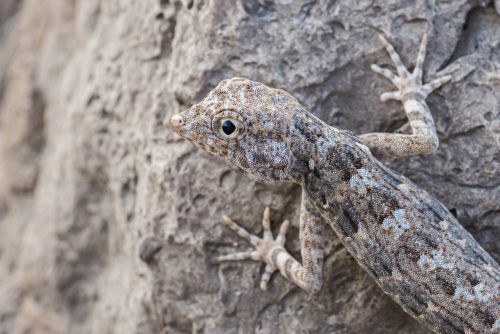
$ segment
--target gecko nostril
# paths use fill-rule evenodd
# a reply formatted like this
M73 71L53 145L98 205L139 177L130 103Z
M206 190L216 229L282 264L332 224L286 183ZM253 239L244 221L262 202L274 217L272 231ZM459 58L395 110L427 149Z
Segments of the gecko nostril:
M183 124L183 120L182 116L178 114L175 114L170 118L169 123L170 127L174 129L177 128Z

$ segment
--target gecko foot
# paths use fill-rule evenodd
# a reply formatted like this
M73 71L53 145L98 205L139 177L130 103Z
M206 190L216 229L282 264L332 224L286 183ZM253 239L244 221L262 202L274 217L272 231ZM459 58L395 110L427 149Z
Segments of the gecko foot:
M390 92L386 92L381 95L381 100L386 101L391 99L401 101L408 94L413 95L417 94L422 96L424 99L433 91L452 79L452 76L450 75L435 79L427 84L422 84L423 65L425 57L427 42L427 35L424 33L420 46L415 67L412 73L403 65L399 55L391 44L380 34L379 38L382 44L383 44L396 68L397 75L390 70L386 69L374 64L371 67L373 71L384 76L392 82L398 89L398 90Z
M241 237L249 241L256 249L244 252L240 252L221 256L218 257L218 261L235 261L249 259L266 263L266 267L262 276L260 286L262 290L267 290L267 284L273 272L278 269L268 260L275 249L284 249L285 237L289 224L289 220L285 220L282 224L278 236L274 240L270 227L270 210L267 206L264 211L262 223L264 231L262 239L250 233L245 229L241 227L226 216L223 216L223 220L224 224L234 231Z

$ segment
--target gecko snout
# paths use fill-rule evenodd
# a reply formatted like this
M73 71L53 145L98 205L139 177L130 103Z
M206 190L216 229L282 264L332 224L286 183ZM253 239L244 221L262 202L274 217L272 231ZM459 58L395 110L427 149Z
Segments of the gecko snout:
M175 114L170 118L169 123L170 128L174 129L174 130L179 128L180 126L184 124L184 121L181 115L179 114Z

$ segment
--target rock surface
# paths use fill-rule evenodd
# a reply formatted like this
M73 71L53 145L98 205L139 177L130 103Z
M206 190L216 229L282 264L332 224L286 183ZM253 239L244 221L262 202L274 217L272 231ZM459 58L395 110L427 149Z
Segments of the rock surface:
M419 40L426 31L429 35L429 52L425 66L428 79L440 72L453 74L455 80L427 99L436 120L441 146L435 155L386 162L443 201L494 258L500 260L500 19L492 1L459 0L430 3L406 1L344 0L333 1L273 0L216 1L198 0L173 1L77 0L69 1L1 0L0 11L0 333L427 333L391 301L345 251L335 236L330 232L324 275L324 288L318 296L310 296L276 274L267 293L259 290L260 264L247 262L217 265L216 256L249 246L221 225L222 212L258 233L263 208L270 205L274 222L290 219L294 226L289 233L287 248L299 257L297 230L300 189L294 185L266 184L198 150L166 129L163 122L169 116L197 102L223 78L241 76L289 91L325 122L360 134L372 131L394 131L406 122L400 103L381 103L378 96L391 85L370 71L370 63L389 64L389 59L375 37L382 32L394 43L407 65L414 62Z

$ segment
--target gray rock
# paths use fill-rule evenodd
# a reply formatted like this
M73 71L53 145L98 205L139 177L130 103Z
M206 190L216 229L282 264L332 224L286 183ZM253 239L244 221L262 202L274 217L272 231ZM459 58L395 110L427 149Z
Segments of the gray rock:
M318 296L310 296L276 274L267 293L259 290L260 265L254 262L216 264L216 256L249 246L221 225L223 212L256 233L261 232L260 218L265 205L271 207L273 221L292 220L286 247L299 258L297 230L300 190L294 185L266 184L184 142L164 126L165 118L201 100L221 79L240 75L288 91L298 98L308 109L330 124L359 134L374 131L395 131L407 122L400 103L381 103L378 96L391 85L369 70L372 63L389 64L389 59L376 38L381 32L393 42L407 65L413 66L421 34L429 33L429 50L425 68L427 78L450 72L455 80L427 99L437 124L441 145L435 155L386 161L391 167L404 174L443 201L496 260L500 259L500 20L492 1L448 1L430 6L422 2L361 0L355 1L252 0L236 1L149 1L92 0L50 3L27 0L0 3L0 333L423 333L427 332L388 298L346 252L332 232L328 238L324 288Z

